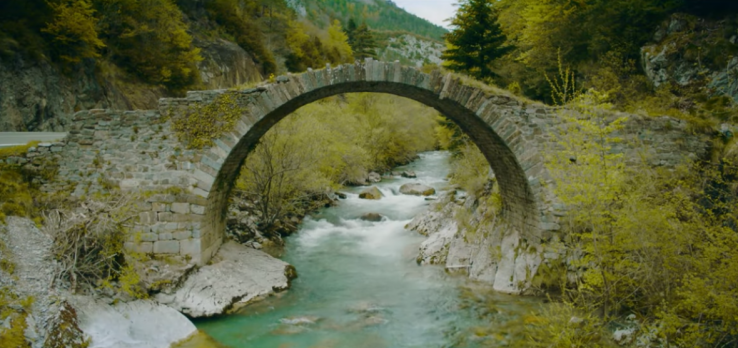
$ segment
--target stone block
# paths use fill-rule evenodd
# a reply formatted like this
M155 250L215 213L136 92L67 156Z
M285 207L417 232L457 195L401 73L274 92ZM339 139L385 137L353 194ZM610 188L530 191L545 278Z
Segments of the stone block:
M199 259L201 252L201 239L189 239L187 240L183 240L179 242L181 247L180 250L180 255L185 256L189 256L195 259Z
M158 239L161 240L172 240L173 238L173 237L172 233L167 232L163 232L158 234Z
M153 242L158 240L158 235L154 233L142 233L141 236L140 240L143 242Z
M124 243L124 249L131 252L140 253L149 253L153 252L153 243L151 242L139 242L141 243L133 242L128 242Z
M154 202L153 204L152 202L152 210L156 212L169 212L170 210L169 205L165 203L158 202Z
M200 205L196 205L194 204L190 206L192 214L193 213L199 215L204 215L205 213L205 207Z
M169 240L167 241L158 241L154 242L153 251L156 254L176 254L180 253L180 241L175 241Z
M171 210L172 212L180 214L186 214L190 213L190 204L188 203L172 203Z
M189 231L182 231L178 232L175 232L173 235L173 239L179 240L183 240L190 239L192 235L193 234Z
M155 213L151 212L143 212L139 214L139 222L142 224L153 224L156 220Z

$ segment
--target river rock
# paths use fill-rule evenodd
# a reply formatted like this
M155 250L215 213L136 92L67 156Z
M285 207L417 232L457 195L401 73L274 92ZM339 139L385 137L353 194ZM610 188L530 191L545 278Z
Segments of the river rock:
M378 222L382 220L382 215L377 213L366 213L361 216L361 220L374 222Z
M246 247L232 241L225 243L213 258L211 264L204 266L190 276L173 295L158 294L156 300L169 306L193 318L202 317L207 317L224 313L235 305L241 306L257 298L287 289L290 285L290 280L297 276L292 266L261 251Z
M415 172L413 171L403 171L401 174L402 177L407 178L417 178L417 176Z
M335 195L340 199L347 199L347 194L340 192L336 192Z
M373 186L363 190L359 195L359 198L364 199L376 200L380 200L383 196L381 192L377 187Z
M436 193L435 189L429 186L423 184L415 183L408 183L410 184L405 184L400 187L400 192L403 194L409 195L426 196L430 196Z
M89 297L78 296L71 300L76 310L79 326L84 333L90 337L90 348L167 348L197 332L196 328L184 315L169 307L146 300L110 305L97 301Z
M372 183L378 183L382 181L381 175L375 172L371 172L368 174L367 181L368 181Z

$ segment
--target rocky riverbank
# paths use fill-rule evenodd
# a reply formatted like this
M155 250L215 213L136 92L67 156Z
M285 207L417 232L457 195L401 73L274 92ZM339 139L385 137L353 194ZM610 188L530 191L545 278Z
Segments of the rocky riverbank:
M156 283L168 282L172 286L161 286L161 292L148 299L138 299L100 289L92 289L84 294L72 294L61 280L55 279L57 264L51 254L52 239L37 228L31 220L25 218L7 217L5 226L0 224L0 297L2 339L11 342L28 342L31 347L148 348L165 348L194 334L197 330L188 318L223 314L229 309L288 288L296 274L292 266L265 253L230 242L223 245L211 264L195 270L193 265L167 270L154 261L148 265L160 270ZM148 280L144 273L141 282Z

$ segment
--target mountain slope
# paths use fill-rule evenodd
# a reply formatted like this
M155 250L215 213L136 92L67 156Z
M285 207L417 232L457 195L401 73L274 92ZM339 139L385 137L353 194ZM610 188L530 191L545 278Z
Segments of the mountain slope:
M447 30L412 14L400 8L390 0L288 0L289 4L303 16L320 27L324 27L333 19L337 19L346 24L350 17L359 23L364 22L373 30L384 31L402 31L422 36L434 40L441 40Z

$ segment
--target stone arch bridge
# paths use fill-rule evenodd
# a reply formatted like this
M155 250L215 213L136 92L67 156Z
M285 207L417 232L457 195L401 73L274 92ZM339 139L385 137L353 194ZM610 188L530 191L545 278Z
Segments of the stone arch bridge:
M434 108L460 126L478 146L490 163L500 186L506 219L523 239L544 242L556 235L562 210L546 185L550 180L543 163L546 151L555 148L554 136L561 123L557 110L540 104L522 101L504 92L436 70L428 74L411 67L368 59L364 62L279 77L272 83L248 90L222 90L189 92L186 98L161 99L158 110L137 111L92 110L77 112L71 132L64 141L32 148L25 157L7 160L28 165L42 165L41 157L56 156L59 164L59 176L67 182L47 186L48 191L70 187L79 196L104 189L102 182L112 182L125 190L162 191L139 204L138 238L127 243L128 248L147 253L187 255L200 264L207 263L223 241L228 197L240 168L250 150L274 124L302 106L327 97L343 93L366 92L388 93L412 99ZM177 139L167 115L181 113L189 107L209 103L223 93L232 93L244 111L234 130L214 141L214 146L201 150L187 150ZM668 118L645 118L632 115L624 135L651 145L653 165L674 165L685 157L695 158L704 154L706 146L704 141L687 133L683 122ZM617 151L633 152L638 149L622 148Z

